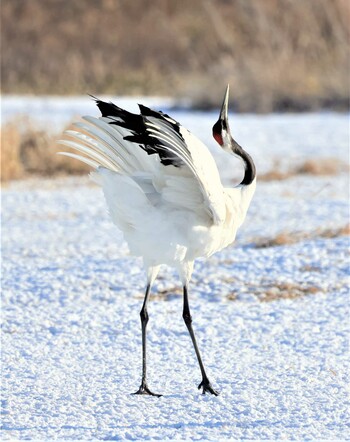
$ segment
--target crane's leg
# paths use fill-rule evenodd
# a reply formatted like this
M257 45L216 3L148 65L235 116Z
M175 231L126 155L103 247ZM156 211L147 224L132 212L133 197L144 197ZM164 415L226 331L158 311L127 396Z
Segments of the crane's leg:
M202 376L202 382L199 384L198 389L203 388L202 394L209 392L216 396L220 393L213 389L207 376L205 370L201 357L197 344L196 340L192 326L192 318L190 312L189 304L188 299L188 290L187 285L184 285L183 290L184 299L183 308L183 318L188 330L191 337L192 341L196 354L200 368Z
M147 305L149 297L151 287L151 283L149 281L147 285L144 301L142 308L140 312L141 323L142 333L142 377L141 384L138 390L132 394L150 395L159 397L162 395L152 393L147 385L146 374L147 370L146 357L146 329L149 318L147 309Z

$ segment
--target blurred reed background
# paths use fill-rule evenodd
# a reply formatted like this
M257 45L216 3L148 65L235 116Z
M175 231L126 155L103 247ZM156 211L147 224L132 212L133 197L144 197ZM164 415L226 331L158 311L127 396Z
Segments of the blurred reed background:
M207 109L218 106L221 99L214 85L231 83L233 109L242 112L265 112L304 111L324 109L349 110L349 72L350 4L347 0L94 0L1 0L1 89L3 94L68 94L155 95L174 96L180 104L185 102L196 108ZM6 170L2 167L3 177L21 177L24 170L33 170L22 146L28 146L28 139L36 140L37 146L53 143L49 136L30 128L25 133L15 134L16 126L2 128L2 152ZM13 147L17 143L18 155ZM66 166L58 165L59 171Z
M230 83L234 92L234 104L239 111L264 112L292 109L303 110L323 107L344 108L348 106L349 43L350 3L345 0L111 0L2 0L2 92L7 93L57 94L104 93L118 95L140 95L151 94L172 95L194 99L199 106L219 105L217 94L211 95L212 85Z

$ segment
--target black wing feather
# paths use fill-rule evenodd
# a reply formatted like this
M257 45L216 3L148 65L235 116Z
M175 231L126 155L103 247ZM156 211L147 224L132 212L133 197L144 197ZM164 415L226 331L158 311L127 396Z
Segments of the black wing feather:
M149 117L160 121L168 127L177 137L188 153L190 155L185 142L181 134L179 123L174 120L166 114L152 110L145 106L139 105L141 114L134 114L123 109L110 102L109 103L96 99L96 103L103 117L108 117L114 120L108 124L117 125L126 129L131 132L131 135L125 136L124 139L138 144L142 149L146 151L148 155L158 154L161 162L164 166L172 165L176 167L180 167L184 165L183 160L169 149L171 144L159 139L148 131L146 123Z

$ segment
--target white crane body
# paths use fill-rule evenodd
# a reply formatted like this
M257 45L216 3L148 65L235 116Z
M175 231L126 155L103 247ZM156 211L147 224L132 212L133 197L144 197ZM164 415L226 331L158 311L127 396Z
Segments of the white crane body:
M143 258L144 265L148 272L148 281L145 300L141 316L143 329L144 371L139 394L152 394L146 385L145 366L145 332L148 319L142 320L143 314L147 312L148 292L162 264L177 268L184 288L184 318L194 344L202 372L203 379L201 385L203 392L217 393L211 386L206 376L190 323L185 316L190 318L187 296L187 288L193 269L193 263L196 258L209 256L234 242L237 230L243 222L256 187L255 168L251 158L231 137L227 117L228 87L219 119L213 129L213 135L222 148L240 157L245 164L245 177L238 186L231 188L223 187L216 164L207 147L187 130L166 114L154 111L140 105L141 115L132 114L112 104L96 100L102 114L101 118L83 117L85 122L75 123L76 130L65 131L69 139L59 141L79 153L61 152L84 162L96 169L91 173L92 179L101 185L112 220L123 233L132 254Z

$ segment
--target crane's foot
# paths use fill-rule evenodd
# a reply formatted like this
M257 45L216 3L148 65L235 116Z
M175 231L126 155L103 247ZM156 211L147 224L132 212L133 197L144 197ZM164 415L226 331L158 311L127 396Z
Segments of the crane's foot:
M198 389L203 389L202 392L202 394L206 394L204 393L208 392L216 396L220 395L219 394L219 392L213 389L213 388L210 383L208 379L203 379L201 383L199 384Z
M163 395L157 394L153 394L155 393L151 392L147 385L142 383L139 389L134 393L131 394L138 395L149 395L157 397L161 397Z

